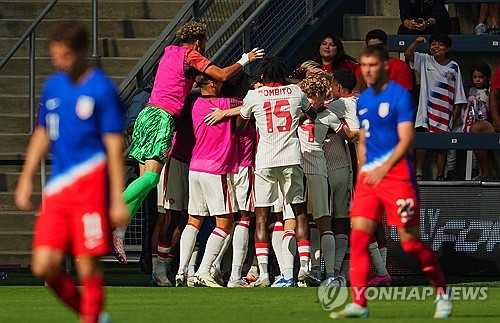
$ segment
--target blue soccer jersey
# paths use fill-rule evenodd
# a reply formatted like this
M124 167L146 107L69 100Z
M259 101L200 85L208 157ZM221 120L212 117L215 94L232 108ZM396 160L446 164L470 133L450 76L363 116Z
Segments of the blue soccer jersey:
M45 128L50 139L53 158L52 176L46 188L46 194L54 193L77 183L79 179L89 174L97 167L106 163L106 151L101 137L108 133L122 133L125 125L125 111L121 103L113 83L103 72L97 69L92 69L84 80L77 84L73 83L66 73L59 72L52 75L46 80L43 90L43 96L40 106L38 121L38 125Z
M364 130L366 143L366 162L362 167L361 171L367 172L381 165L389 159L399 141L397 130L397 124L404 122L414 122L414 116L415 112L410 92L393 81L392 80L382 92L377 94L370 87L360 95L357 105L357 112L362 129Z

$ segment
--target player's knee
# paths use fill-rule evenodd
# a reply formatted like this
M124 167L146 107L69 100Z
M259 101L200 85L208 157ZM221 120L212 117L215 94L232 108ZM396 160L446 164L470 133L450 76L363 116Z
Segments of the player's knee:
M47 262L37 261L33 261L31 265L31 271L34 276L44 280L50 280L51 277L55 274L55 270L54 266L52 266Z
M421 240L417 239L416 240L412 240L401 242L401 246L404 251L409 254L417 254L425 247L424 244Z

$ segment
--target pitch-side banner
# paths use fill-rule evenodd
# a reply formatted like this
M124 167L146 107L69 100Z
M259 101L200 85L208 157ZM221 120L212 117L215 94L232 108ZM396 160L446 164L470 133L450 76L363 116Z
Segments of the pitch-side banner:
M422 238L435 251L446 274L451 275L478 275L491 276L500 275L500 183L456 182L429 182L420 186L420 213L421 221L420 230ZM406 274L420 272L418 264L410 257L405 254L399 245L399 239L395 227L385 227L388 239L388 268L390 273L397 274Z

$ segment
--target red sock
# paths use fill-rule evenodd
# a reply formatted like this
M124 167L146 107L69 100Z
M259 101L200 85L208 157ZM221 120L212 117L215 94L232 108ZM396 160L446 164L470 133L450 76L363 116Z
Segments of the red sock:
M349 240L351 244L350 249L350 270L349 274L351 283L351 290L353 302L361 306L366 307L367 303L365 292L368 282L370 267L370 261L368 249L371 239L371 235L363 231L357 230L352 230L350 236Z
M402 249L407 253L412 255L420 262L423 271L428 278L431 285L433 285L436 289L437 293L446 293L446 282L441 268L438 260L434 252L424 243L419 239L417 240L412 240L405 242L401 242Z
M81 282L83 287L81 307L81 314L82 322L89 323L97 323L98 321L99 315L103 307L104 292L103 283L103 276L97 276L91 278L83 279Z
M65 271L61 270L49 281L47 283L58 297L70 307L78 313L80 312L80 301L81 297L79 291L77 290L75 282L69 276Z

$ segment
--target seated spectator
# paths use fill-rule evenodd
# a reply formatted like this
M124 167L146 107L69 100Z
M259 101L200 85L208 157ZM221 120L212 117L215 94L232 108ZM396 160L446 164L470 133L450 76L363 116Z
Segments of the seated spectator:
M451 23L449 15L444 4L444 0L399 0L400 18L402 23L398 30L398 35L428 35L440 33L451 34Z
M331 75L338 70L348 70L354 73L359 65L354 58L345 53L343 44L340 38L332 34L326 34L321 38L315 51L313 54L313 60L320 64L323 70Z
M454 61L449 59L447 56L452 44L451 38L445 34L432 35L429 39L430 49L430 55L415 52L415 48L420 44L424 44L428 41L420 35L406 50L404 54L410 63L410 67L421 73L421 88L415 124L416 131L435 132L450 132L452 117L457 121L460 111L461 105L466 103L466 99L461 77L459 65ZM438 172L436 180L444 180L444 172L446 161L446 150L439 150L437 154L438 158L437 162ZM416 157L416 180L423 180L423 164L426 150L417 150Z
M477 26L475 28L475 35L492 34L496 35L500 34L500 25L499 27L500 19L500 3L482 3L480 9L479 17ZM487 23L486 25L489 14L491 17L492 26L488 28Z
M489 94L489 105L491 117L486 120L474 123L471 128L471 132L496 133L500 133L500 64L499 64L492 78ZM477 158L481 173L478 179L481 180L489 180L493 178L493 175L488 160L488 151L484 150L475 150L474 152Z
M405 88L411 91L413 88L413 77L410 69L404 61L400 59L391 57L389 60L389 68L387 72L390 80L394 81ZM388 48L387 43L387 34L383 30L375 29L370 31L366 34L365 41L367 46L380 44ZM366 84L360 76L361 70L359 66L358 67L355 74L358 81L356 92L362 92L366 88Z

